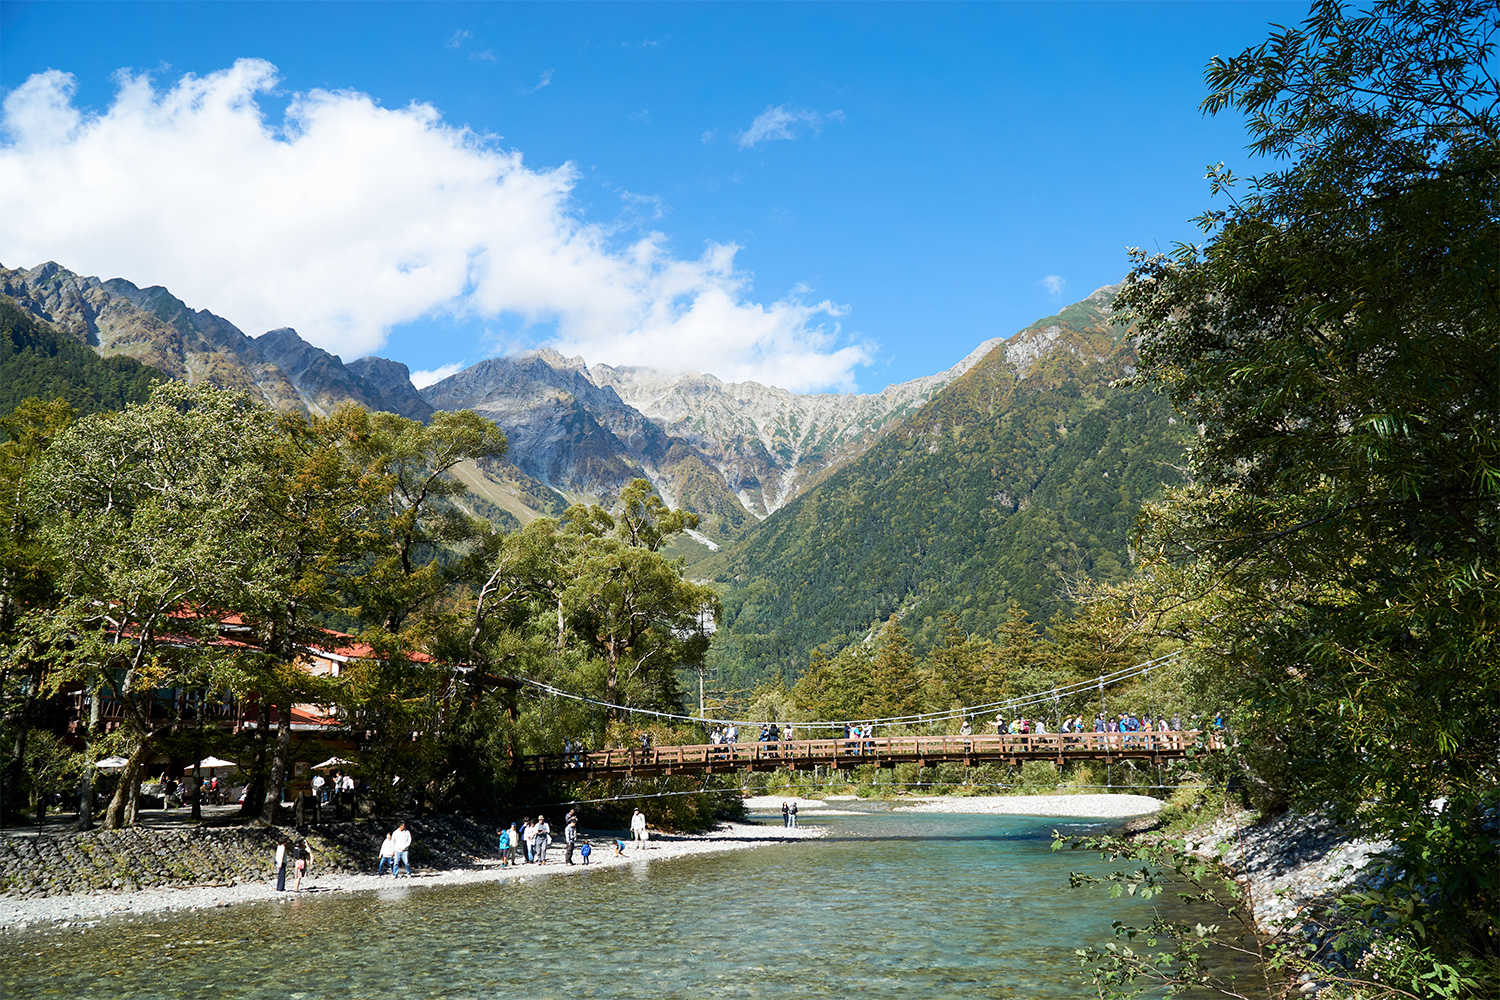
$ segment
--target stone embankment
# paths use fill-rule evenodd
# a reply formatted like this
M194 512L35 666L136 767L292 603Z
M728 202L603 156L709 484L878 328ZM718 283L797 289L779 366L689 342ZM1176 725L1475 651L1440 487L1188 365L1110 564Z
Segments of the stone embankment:
M185 827L170 829L129 829L0 838L0 895L28 899L82 893L127 892L150 888L225 886L267 879L276 845L282 836L294 837L292 830L257 826ZM486 826L468 818L441 816L410 821L414 836L411 862L427 869L443 870L472 864L475 858L493 855L495 836ZM320 825L306 835L319 871L351 874L372 870L384 835L394 827L394 820L362 820Z
M1219 860L1245 889L1257 925L1268 934L1297 921L1309 910L1334 898L1367 875L1366 868L1375 855L1387 848L1387 844L1348 837L1320 817L1289 813L1269 820L1250 822L1247 814L1226 815L1190 833L1186 838L1188 848L1198 855Z

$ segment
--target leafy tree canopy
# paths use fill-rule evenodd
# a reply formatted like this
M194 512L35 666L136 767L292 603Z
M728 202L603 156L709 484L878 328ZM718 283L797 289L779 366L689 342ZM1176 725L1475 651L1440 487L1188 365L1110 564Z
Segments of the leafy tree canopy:
M1500 758L1500 563L1495 535L1500 509L1500 250L1500 97L1494 73L1497 6L1474 0L1378 0L1365 11L1320 1L1302 26L1277 30L1265 43L1208 66L1206 112L1243 112L1256 150L1281 164L1243 184L1218 167L1209 176L1229 206L1203 215L1204 243L1137 260L1119 305L1142 332L1140 380L1163 391L1202 430L1190 455L1192 482L1146 510L1141 549L1160 624L1191 639L1201 688L1221 693L1242 731L1244 773L1264 805L1320 808L1397 845L1407 902L1457 951L1499 955L1500 871L1493 862L1496 760Z

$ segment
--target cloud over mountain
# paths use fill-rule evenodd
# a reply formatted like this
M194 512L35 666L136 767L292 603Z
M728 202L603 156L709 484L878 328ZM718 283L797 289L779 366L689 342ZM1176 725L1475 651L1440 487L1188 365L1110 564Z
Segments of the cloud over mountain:
M492 138L446 122L437 108L420 102L390 109L355 91L279 92L276 67L262 60L242 59L222 71L159 85L147 75L121 72L114 102L100 111L75 106L73 76L54 70L32 76L4 97L0 151L0 259L14 265L57 259L85 272L111 274L126 270L221 313L250 332L293 324L311 343L350 358L378 349L393 325L435 313L516 319L544 331L558 349L599 362L693 369L800 390L852 387L854 369L870 361L870 350L846 338L838 325L843 308L796 290L769 303L751 299L750 277L735 266L736 245L710 243L696 259L676 256L657 232L622 245L614 228L582 219L574 197L574 166L532 167Z

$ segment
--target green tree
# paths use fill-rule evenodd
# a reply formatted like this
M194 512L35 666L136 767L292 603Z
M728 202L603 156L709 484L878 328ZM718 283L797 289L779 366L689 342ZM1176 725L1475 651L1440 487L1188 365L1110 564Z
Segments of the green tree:
M428 424L350 406L336 412L336 449L349 470L359 503L354 543L363 554L358 566L343 579L348 612L360 624L360 635L372 654L347 665L334 692L340 720L358 734L363 774L378 796L392 796L399 776L401 797L414 790L420 795L445 768L443 739L459 709L460 675L431 661L434 653L451 654L466 644L457 636L469 626L455 607L455 591L473 579L489 550L489 529L453 502L465 489L450 473L462 462L502 457L507 439L495 424L469 411L436 414ZM414 745L411 733L427 736Z
M1058 681L1035 623L1018 603L1012 601L996 633L996 656L987 673L983 693L986 702L1018 697L1056 686ZM1037 714L1037 710L1027 707L1027 714Z
M1493 74L1496 7L1480 0L1377 0L1364 11L1320 1L1303 26L1278 30L1263 44L1209 65L1206 111L1244 114L1257 154L1284 164L1255 178L1242 195L1228 170L1212 170L1213 190L1231 195L1228 207L1202 216L1205 241L1163 257L1139 256L1119 304L1142 333L1140 377L1166 394L1201 432L1191 452L1192 483L1146 511L1140 552L1161 591L1158 609L1167 628L1189 635L1199 685L1220 695L1240 732L1244 772L1264 805L1326 809L1353 828L1394 842L1393 906L1450 954L1500 957L1500 882L1491 833L1500 742L1500 559L1495 532L1500 510L1500 266L1500 99Z
M711 588L682 579L681 567L655 551L668 527L684 528L693 519L651 504L640 495L650 484L637 479L624 492L635 497L617 519L598 506L572 508L564 515L565 530L586 543L565 546L572 554L561 599L572 628L605 663L604 700L629 704L680 705L676 670L698 665L709 647L705 619L719 617L719 597Z
M815 648L810 656L808 667L792 688L792 699L798 710L798 719L804 721L826 721L851 720L867 717L866 705L873 689L871 683L873 650L862 643L856 643L830 655L825 647Z
M238 696L255 696L261 714L242 813L260 815L268 823L277 822L281 789L289 767L292 705L302 702L332 703L337 686L330 678L313 677L301 666L308 647L327 644L326 624L347 614L345 603L353 576L365 567L370 536L378 530L370 515L386 509L373 485L386 480L370 476L352 459L350 441L360 440L366 423L356 407L343 407L329 417L281 416L273 448L267 455L257 487L253 529L260 554L238 610L256 638L255 651L219 661L219 679ZM274 706L277 722L275 740L268 758L269 714Z
M25 610L49 606L56 593L47 551L39 533L40 524L26 503L25 486L27 476L41 458L47 445L73 420L73 409L65 402L28 399L0 421L0 559L0 744L6 755L0 770L0 822L19 802L13 802L12 793L20 790L25 779L32 717L46 688L47 659L38 647L31 630L21 627Z
M873 655L870 660L870 694L861 708L866 717L889 718L913 715L921 711L924 698L922 679L911 643L898 617L893 614L881 628L875 639Z
M271 413L243 396L208 387L165 384L154 389L146 403L79 420L58 436L28 476L28 499L50 551L60 597L53 607L37 608L28 618L60 669L53 681L72 680L89 692L95 707L106 694L129 735L130 754L104 822L112 828L134 822L140 781L157 739L179 721L182 700L170 696L176 689L196 687L204 680L207 643L216 637L222 609L239 605L260 554L252 532L257 479L274 435Z

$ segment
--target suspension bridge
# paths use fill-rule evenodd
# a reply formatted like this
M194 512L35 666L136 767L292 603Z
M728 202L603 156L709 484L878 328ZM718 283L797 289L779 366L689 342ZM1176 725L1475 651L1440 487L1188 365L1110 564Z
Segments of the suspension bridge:
M949 764L971 767L989 763L1015 766L1029 761L1066 762L1090 760L1110 763L1132 759L1155 765L1216 749L1221 745L1214 731L1099 732L1002 735L908 735L641 747L533 755L519 760L521 770L544 778L581 780L612 776L663 776L826 768L842 770L873 764L884 769L908 762L919 766Z
M542 778L584 780L592 777L693 775L781 770L848 769L871 764L888 769L900 764L977 766L983 764L1020 765L1033 760L1063 764L1073 761L1139 761L1155 765L1221 748L1222 733L1216 730L1142 731L997 734L850 736L839 738L648 746L529 755L517 760L520 771ZM1147 676L1177 660L1175 652L1086 680L1001 701L910 715L849 721L889 728L926 727L987 716L989 712L1014 713L1060 706L1063 700L1099 694L1101 715L1105 688ZM718 719L617 704L525 677L516 681L551 696L635 716L685 723L754 727L761 724L752 720ZM799 728L837 728L845 723L826 721L797 724Z

